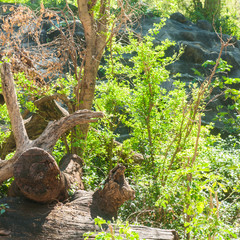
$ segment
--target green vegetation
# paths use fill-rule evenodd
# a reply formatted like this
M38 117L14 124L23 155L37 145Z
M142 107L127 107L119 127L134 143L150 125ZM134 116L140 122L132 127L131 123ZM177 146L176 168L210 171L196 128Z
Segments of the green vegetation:
M0 216L5 213L6 209L10 207L6 204L0 204Z
M142 9L144 13L152 13L158 16L168 16L175 12L180 12L186 16L190 20L194 22L198 20L207 20L211 23L213 23L217 31L219 31L221 27L223 33L240 37L239 26L239 22L240 6L239 1L231 0L187 0L183 1L169 0L164 0L160 1L156 0L144 0L140 2L146 7Z
M105 119L99 124L92 125L89 135L87 149L85 153L87 177L87 181L93 189L100 180L99 176L104 176L111 167L119 161L128 166L128 177L137 194L135 200L124 205L120 212L121 218L152 226L158 226L177 229L185 239L206 239L206 237L218 239L229 239L237 236L239 224L237 218L237 212L238 204L235 200L239 199L239 177L237 172L240 166L238 160L238 145L226 147L225 142L216 136L209 134L210 126L202 126L200 119L210 92L214 86L218 86L220 81L205 82L199 87L194 83L188 91L184 88L184 84L177 81L174 82L175 89L168 92L160 85L169 79L169 73L165 68L168 64L177 59L177 55L170 58L165 57L164 53L166 49L174 43L168 41L162 42L161 46L154 47L152 42L161 24L148 32L151 34L140 41L131 36L129 45L118 43L110 45L111 53L107 62L104 67L108 81L98 84L95 108L105 112ZM113 139L119 136L115 132L118 125L124 125L128 127L130 132L130 138L124 141L122 145L114 148ZM143 158L142 162L135 162L132 158L130 149L142 154ZM217 72L225 71L229 66L219 58ZM124 64L122 54L131 54L129 62ZM235 199L233 203L229 203L229 195ZM99 169L96 180L96 172L92 169ZM226 162L227 156L232 159ZM128 158L120 158L128 154ZM221 161L218 156L224 157ZM224 168L221 163L225 163Z
M122 220L145 225L177 230L183 239L237 239L240 235L239 229L240 201L240 164L239 160L240 148L239 136L230 136L225 140L210 134L211 126L203 126L200 119L204 114L205 105L209 100L209 94L215 86L220 86L224 91L226 84L236 83L238 79L221 78L203 82L201 86L194 83L186 89L184 84L175 78L173 90L167 91L161 84L169 80L169 73L165 67L177 60L183 51L166 58L165 51L176 43L166 40L156 47L153 43L154 36L165 22L161 22L142 39L137 38L129 32L128 44L114 39L108 43L108 54L100 70L104 75L104 82L100 78L96 89L96 95L94 107L97 111L103 111L105 115L104 119L91 125L84 154L85 166L84 182L87 189L93 189L100 184L110 170L118 163L124 164L127 168L127 176L131 185L136 190L136 199L123 205L118 215ZM32 104L26 103L26 99L36 99L42 96L57 93L68 96L73 103L76 97L73 93L77 83L73 75L65 79L57 79L49 88L33 87L30 81L25 78L23 74L18 74L18 94L20 105L32 112L36 110ZM192 0L180 4L177 0L159 1L141 1L139 14L151 12L155 15L167 15L180 10L192 20L206 19L210 17L202 12L204 8L197 9ZM234 8L226 2L222 2L219 18L214 20L217 28L223 27L223 32L240 36L236 23L239 19L238 7ZM121 235L117 238L111 223L97 218L96 222L102 230L97 239L123 239ZM234 104L229 106L239 112L239 90L233 89L225 91L226 97L233 99ZM58 162L66 152L66 145L60 139L54 149L53 154ZM131 231L128 224L116 223L121 229L120 233L130 239L138 239L137 235ZM118 131L121 127L129 130L129 136L117 146L114 141L121 136ZM214 73L228 70L229 66L219 58L215 64ZM5 104L0 108L0 118L5 124L4 128L9 127ZM0 134L0 145L10 132L3 129ZM102 229L102 224L108 224L113 232L107 233ZM239 119L235 118L234 123L235 127L234 131L239 133ZM72 136L67 136L67 144L76 146L78 142L72 142ZM142 158L138 161L132 156L136 153L141 154ZM0 214L4 213L6 206L0 205ZM129 56L128 62L124 62L123 54ZM58 1L44 3L56 6ZM224 121L228 121L222 113L219 117ZM90 236L95 233L90 233L85 236Z
M89 232L84 234L85 238L83 239L86 240L93 236L96 238L94 239L105 240L110 240L114 239L119 240L123 239L130 240L137 240L139 239L139 235L136 232L132 231L131 227L130 227L128 222L124 223L118 220L112 223L111 221L107 221L99 217L97 218L95 218L95 224L100 228L101 232L95 233L97 232ZM103 230L106 229L106 225L109 230L109 231Z

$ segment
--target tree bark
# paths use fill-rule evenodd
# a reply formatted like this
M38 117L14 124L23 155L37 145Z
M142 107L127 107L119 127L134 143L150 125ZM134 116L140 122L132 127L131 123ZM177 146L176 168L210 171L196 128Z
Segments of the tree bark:
M84 240L83 234L87 232L98 232L101 230L95 225L91 214L92 212L93 192L88 192L81 190L76 192L76 193L70 201L64 204L61 203L53 205L49 205L32 202L19 198L0 199L0 204L7 203L9 207L3 215L1 215L0 222L0 239L3 240L59 240L67 239L72 240ZM139 234L140 239L153 240L179 240L176 230L167 230L142 226L131 226L132 229ZM95 239L94 236L88 239Z
M74 154L66 154L61 160L59 164L59 167L60 169L64 174L68 182L69 187L73 188L74 189L84 189L84 186L82 180L83 170L82 172L83 161L78 155Z
M11 67L9 63L5 63L1 65L1 70L2 90L3 94L8 111L11 123L12 131L13 131L16 144L17 148L21 148L25 145L30 143L24 124L23 120L21 116L19 108L16 94L15 90L13 77L11 71Z
M44 205L17 198L1 199L0 203L7 203L12 211L7 211L0 217L0 239L3 240L50 240L60 240L64 239L77 240L84 240L83 234L87 232L100 231L98 227L94 225L94 222L91 216L91 211L92 193L84 191L78 191L73 200L72 200L65 204L49 205ZM179 240L176 230L167 230L142 226L131 226L132 230L138 233L141 239L152 240ZM88 239L95 239L94 236Z
M60 170L54 158L47 152L42 149L38 148L30 148L21 155L17 161L14 166L14 181L12 185L9 190L9 196L23 196L34 201L43 203L50 202L57 200L62 201L68 198L68 192L67 192L70 187L64 174Z
M99 66L105 47L107 40L108 21L109 11L109 0L101 0L101 3L99 11L96 15L99 15L98 20L95 19L93 6L94 7L97 1L78 0L78 11L80 20L83 26L86 45L84 61L84 73L81 82L79 92L76 93L77 97L77 104L76 109L91 109L94 100L95 88L98 70ZM89 124L80 125L77 130L79 138L84 141L86 139L89 127ZM77 149L73 149L73 153L78 153L76 154L82 155L82 149Z
M116 167L111 170L108 177L105 181L104 187L97 190L93 195L93 207L95 215L93 215L93 217L102 216L106 219L107 219L111 220L113 216L115 219L117 216L117 211L120 206L126 201L130 199L133 200L135 197L135 193L128 184L125 178L124 173L126 168L123 166L117 165Z

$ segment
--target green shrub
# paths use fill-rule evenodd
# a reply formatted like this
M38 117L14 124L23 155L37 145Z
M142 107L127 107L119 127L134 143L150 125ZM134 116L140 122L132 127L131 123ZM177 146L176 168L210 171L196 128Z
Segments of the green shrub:
M201 239L211 238L220 239L229 239L237 235L237 203L224 194L229 189L230 193L237 197L239 189L239 181L236 177L240 165L229 161L229 167L224 163L225 155L221 155L223 166L217 166L216 154L223 151L219 138L210 135L210 126L201 126L201 118L207 100L212 88L225 83L218 80L203 83L200 87L193 83L187 91L183 84L175 79L173 91L166 91L161 84L169 79L169 73L165 67L177 59L177 55L167 59L164 53L166 49L174 43L168 41L162 42L161 46L155 47L153 43L154 36L160 26L154 30L150 30L149 35L140 40L130 34L129 45L118 43L111 43L111 52L104 68L108 81L100 82L97 88L97 97L95 101L95 109L105 112L105 119L99 124L95 124L90 132L89 144L85 155L89 182L93 189L95 185L93 179L97 179L93 170L95 166L102 179L108 173L109 167L121 162L127 166L128 170L126 174L136 193L136 199L123 205L120 212L120 218L151 226L159 226L163 228L175 228L185 240L192 238ZM117 148L111 144L118 135L115 131L120 124L129 128L130 138L123 141L123 145ZM142 162L133 162L130 149L142 154L143 158ZM230 67L219 58L217 73ZM223 214L228 206L231 210L231 214ZM129 154L129 158L122 158L123 153ZM122 56L128 56L128 62ZM234 204L230 207L228 200ZM224 172L220 169L226 168ZM234 176L230 176L230 171Z

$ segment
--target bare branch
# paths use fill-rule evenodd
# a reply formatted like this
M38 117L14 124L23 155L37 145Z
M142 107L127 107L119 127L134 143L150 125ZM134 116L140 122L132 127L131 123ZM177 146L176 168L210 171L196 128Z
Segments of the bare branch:
M78 0L78 9L79 17L83 25L84 30L85 34L85 39L86 37L87 42L90 41L93 34L94 29L93 28L93 21L94 21L93 17L89 14L88 3L90 1L86 0Z
M19 108L16 95L13 76L11 72L11 65L8 63L3 63L1 67L1 71L2 87L3 94L10 118L12 129L15 139L17 148L21 148L24 145L30 142L24 124Z
M80 110L68 116L61 118L60 120L51 122L44 131L39 137L39 138L35 140L33 144L34 146L42 148L47 151L51 151L57 141L61 136L64 133L75 126L80 124L84 124L92 122L96 122L98 117L99 118L103 117L103 113L101 112L95 112L88 110Z

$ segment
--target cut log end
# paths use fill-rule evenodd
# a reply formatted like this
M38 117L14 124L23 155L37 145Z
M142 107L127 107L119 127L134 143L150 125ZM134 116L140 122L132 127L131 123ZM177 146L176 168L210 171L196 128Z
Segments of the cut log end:
M47 152L42 149L38 148L30 148L21 155L18 160L15 164L14 169L15 184L12 186L16 185L14 188L18 187L23 196L32 200L39 202L50 202L54 200L62 200L68 196L67 192L68 186L65 177L61 172L54 158ZM10 191L10 195L19 195L15 190L11 189Z

